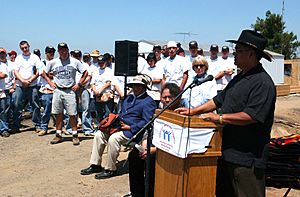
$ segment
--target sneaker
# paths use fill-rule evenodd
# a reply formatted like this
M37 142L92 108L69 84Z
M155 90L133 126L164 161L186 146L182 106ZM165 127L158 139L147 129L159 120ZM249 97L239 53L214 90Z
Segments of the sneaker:
M46 134L48 132L46 131L42 129L42 131L41 129L38 133L38 136L42 136Z
M77 134L75 135L73 135L72 140L74 146L81 144L80 143L79 139Z
M63 139L61 135L57 134L56 135L53 139L53 140L50 141L51 144L55 144L63 142Z
M64 130L64 134L67 135L71 135L71 132L70 132L66 130L65 132Z
M6 131L5 131L1 133L2 137L9 137L11 135Z

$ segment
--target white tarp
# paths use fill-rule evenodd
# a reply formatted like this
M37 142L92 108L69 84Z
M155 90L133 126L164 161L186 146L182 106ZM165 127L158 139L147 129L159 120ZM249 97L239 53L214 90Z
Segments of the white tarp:
M214 129L210 129L204 128L206 129L192 128L182 127L160 119L155 119L154 125L153 144L158 148L175 156L182 158L186 158L188 154L195 153L203 153L207 150L206 146L208 146L214 133Z

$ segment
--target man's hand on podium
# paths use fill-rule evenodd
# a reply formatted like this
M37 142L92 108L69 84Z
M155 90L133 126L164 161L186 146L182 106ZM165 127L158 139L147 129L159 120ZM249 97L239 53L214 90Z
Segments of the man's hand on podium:
M203 120L207 121L211 121L217 123L219 123L220 117L220 115L218 114L212 113L214 112L208 112L210 113L201 114L200 116Z
M194 109L190 108L192 109L181 107L182 108L178 108L173 111L175 112L182 115L195 115L196 114Z

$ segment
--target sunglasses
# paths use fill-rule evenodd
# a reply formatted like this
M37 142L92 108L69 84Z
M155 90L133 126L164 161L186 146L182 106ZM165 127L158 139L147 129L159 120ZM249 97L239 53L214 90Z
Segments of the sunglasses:
M198 65L193 65L194 68L198 68L198 67L202 68L206 66L207 65L201 64L196 64Z

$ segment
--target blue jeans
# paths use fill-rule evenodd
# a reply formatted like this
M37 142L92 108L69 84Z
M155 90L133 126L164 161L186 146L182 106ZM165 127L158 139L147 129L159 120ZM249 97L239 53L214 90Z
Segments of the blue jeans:
M8 126L7 118L6 107L6 98L1 98L0 101L0 133L2 133L6 131L8 131L9 127Z
M40 127L41 118L40 111L40 106L39 101L38 90L37 86L29 87L23 87L17 86L15 91L13 94L14 105L13 122L13 126L12 124L13 129L19 129L20 127L21 120L23 107L24 107L24 100L27 98L32 109L32 120L35 126L36 127Z
M40 127L41 129L46 131L48 130L48 126L50 119L51 115L52 103L53 93L47 94L42 93L41 96L41 107L45 108L44 109L43 113L41 113L41 118Z
M85 134L92 133L93 131L92 127L92 123L91 114L89 109L90 101L90 95L88 91L89 90L84 89L80 96L81 103L80 101L79 104L79 112L82 112L82 127L83 131Z
M114 102L112 98L111 100L110 100L106 102L95 102L96 112L97 112L96 115L96 120L100 122L97 122L98 125L105 117L109 115L109 113L113 112Z

